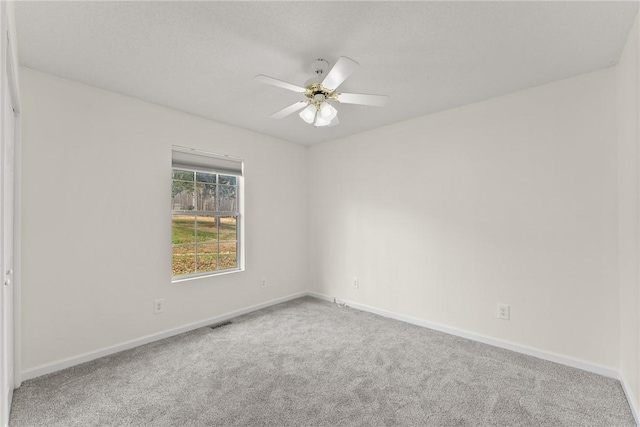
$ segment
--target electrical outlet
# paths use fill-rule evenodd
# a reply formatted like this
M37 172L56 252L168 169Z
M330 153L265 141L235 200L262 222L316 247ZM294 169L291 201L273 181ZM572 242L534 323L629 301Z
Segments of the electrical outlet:
M262 278L260 284L261 288L265 288L267 286L267 282L265 278Z
M498 319L505 320L510 320L510 306L508 305L502 304L498 304L498 310L497 315Z
M359 278L354 278L352 284L355 289L359 289Z
M154 300L154 314L156 314L163 313L164 309L164 299L156 299L158 300Z

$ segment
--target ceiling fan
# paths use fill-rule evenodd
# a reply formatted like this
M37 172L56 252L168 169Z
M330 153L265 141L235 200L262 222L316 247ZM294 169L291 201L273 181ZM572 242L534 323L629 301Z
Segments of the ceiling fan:
M355 61L346 57L340 57L328 73L329 63L323 59L318 59L312 62L311 66L315 76L305 82L305 87L296 85L264 75L258 75L253 78L261 82L303 94L307 99L295 103L271 115L272 118L281 119L304 108L299 114L304 121L317 127L326 126L333 126L338 124L337 111L331 102L375 106L381 107L385 105L388 99L387 95L381 95L346 93L340 93L336 90L349 76L359 64Z

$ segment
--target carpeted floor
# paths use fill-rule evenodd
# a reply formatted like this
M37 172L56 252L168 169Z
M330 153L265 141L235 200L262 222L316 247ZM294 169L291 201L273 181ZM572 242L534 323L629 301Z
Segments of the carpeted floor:
M233 324L217 329L205 328L120 353L26 382L15 392L10 427L61 426L384 426L635 426L628 404L618 381L553 363L310 298L302 298L234 319Z

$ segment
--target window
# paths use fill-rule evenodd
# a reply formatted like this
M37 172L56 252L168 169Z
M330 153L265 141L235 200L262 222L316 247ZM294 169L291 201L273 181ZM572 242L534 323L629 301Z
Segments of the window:
M174 147L172 163L172 191L171 195L172 223L172 275L174 280L207 275L236 270L240 270L240 196L242 169L242 162L225 156L220 156Z

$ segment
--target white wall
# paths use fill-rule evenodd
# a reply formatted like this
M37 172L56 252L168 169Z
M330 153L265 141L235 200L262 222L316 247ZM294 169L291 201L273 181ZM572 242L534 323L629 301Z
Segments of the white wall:
M637 16L617 68L617 87L618 101L617 110L618 126L618 162L619 180L618 195L619 217L619 260L620 292L620 326L621 344L620 375L626 386L629 399L637 411L640 406L640 233L639 225L640 217L640 152L639 148L640 138L640 110L639 106L640 92L640 32Z
M608 69L311 147L309 157L310 277L314 291L420 319L581 360L616 371L619 363L619 299L617 269L617 185L615 133L615 69ZM511 304L511 321L503 321L496 318L497 303ZM360 277L360 290L351 286L353 277Z
M306 286L307 268L305 147L189 115L24 68L21 75L23 105L23 369L27 371L46 364L302 291ZM171 285L170 169L172 144L240 157L245 159L246 271ZM154 316L152 299L165 298L165 313ZM261 290L259 283L263 276L269 281L267 287Z

